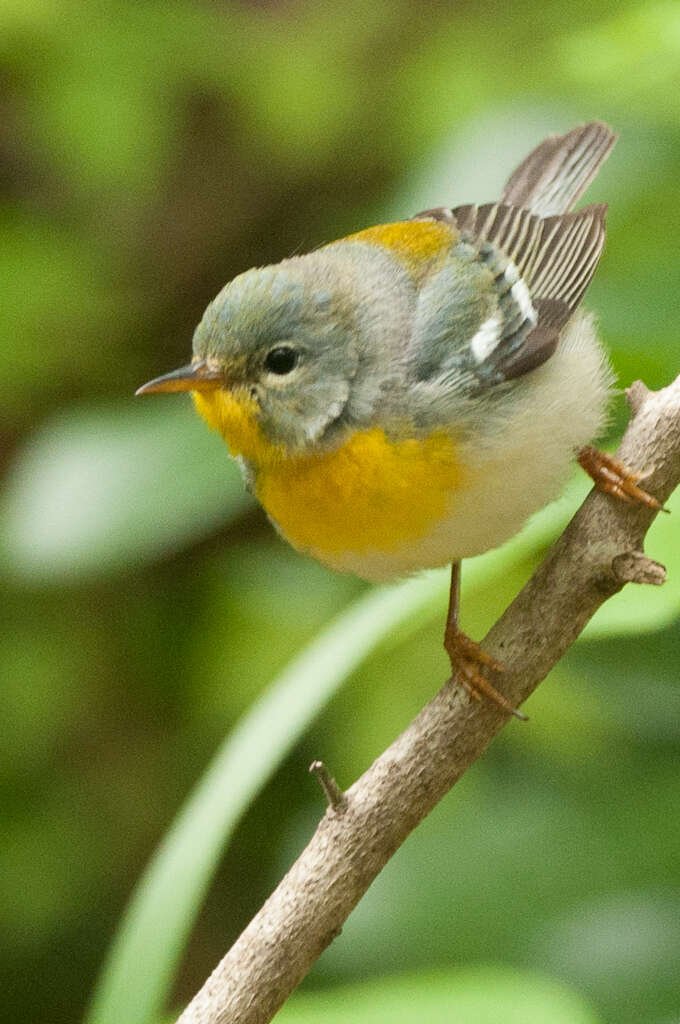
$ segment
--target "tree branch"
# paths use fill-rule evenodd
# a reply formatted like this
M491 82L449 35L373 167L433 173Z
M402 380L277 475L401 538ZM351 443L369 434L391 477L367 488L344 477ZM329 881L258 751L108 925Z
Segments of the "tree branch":
M178 1020L178 1024L266 1024L302 980L320 954L340 932L344 921L397 848L483 751L509 718L491 701L470 701L461 687L449 682L343 796L342 814L331 805L305 850ZM662 583L664 569L642 554L645 535L656 513L647 507L628 504L593 490L532 578L484 639L484 649L507 666L502 678L502 691L515 706L525 700L567 650L601 604L628 581ZM656 394L637 382L626 392L633 416L616 456L629 467L646 471L644 487L663 503L680 480L680 379Z

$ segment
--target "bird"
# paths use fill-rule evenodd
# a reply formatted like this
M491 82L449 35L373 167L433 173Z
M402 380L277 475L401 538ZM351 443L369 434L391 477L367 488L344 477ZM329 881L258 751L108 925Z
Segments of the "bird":
M208 306L194 334L192 362L143 384L136 393L191 392L197 412L223 437L251 490L282 537L331 569L381 583L444 565L453 566L444 641L453 672L474 699L490 698L507 713L525 718L490 681L504 668L459 628L460 561L494 548L518 532L529 517L558 496L577 458L599 487L617 497L660 507L639 485L641 477L591 445L606 421L615 378L592 316L579 306L600 259L605 239L605 203L573 209L613 148L617 136L605 123L595 121L543 140L510 175L498 202L431 208L405 220L369 227L309 252L243 272L228 283Z

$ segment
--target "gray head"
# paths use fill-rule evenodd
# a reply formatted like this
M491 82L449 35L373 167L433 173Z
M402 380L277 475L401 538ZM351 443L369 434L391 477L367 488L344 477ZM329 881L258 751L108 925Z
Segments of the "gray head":
M349 399L351 382L357 370L358 358L350 301L330 275L308 257L298 257L277 265L249 270L228 283L208 307L193 337L193 357L221 376L223 386L256 402L256 419L269 440L293 450L303 449L321 438L327 427L340 417Z

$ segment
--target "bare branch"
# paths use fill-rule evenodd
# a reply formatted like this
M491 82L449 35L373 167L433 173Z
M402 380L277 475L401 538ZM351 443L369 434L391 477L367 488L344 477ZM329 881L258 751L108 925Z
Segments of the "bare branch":
M305 850L179 1019L178 1024L266 1024L308 972L391 855L482 752L509 718L494 703L471 701L456 684L447 684L345 794L342 815L329 808ZM626 504L593 490L525 588L496 623L484 641L485 650L504 663L503 692L514 705L522 703L559 660L601 604L622 587L625 579L661 583L661 568L642 555L644 537L657 512L651 508ZM674 384L655 394L637 382L628 392L633 417L616 456L631 469L645 472L645 488L664 502L680 480L680 377Z

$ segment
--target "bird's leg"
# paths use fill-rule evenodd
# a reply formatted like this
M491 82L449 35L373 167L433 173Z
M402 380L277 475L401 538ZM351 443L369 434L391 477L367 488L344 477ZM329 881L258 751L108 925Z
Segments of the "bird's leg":
M637 485L646 475L633 471L612 456L592 446L585 446L579 450L577 457L579 464L592 479L597 488L622 500L633 503L638 502L657 510L668 512L655 498Z
M445 630L444 645L450 660L453 677L457 679L474 699L480 700L485 696L495 702L505 711L522 720L527 720L525 716L515 709L506 698L495 689L483 673L485 668L502 673L504 666L481 648L478 644L461 631L458 626L460 597L461 563L457 561L452 564L449 603Z

